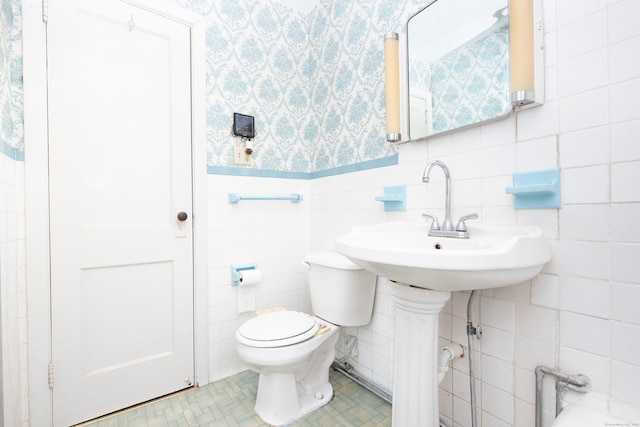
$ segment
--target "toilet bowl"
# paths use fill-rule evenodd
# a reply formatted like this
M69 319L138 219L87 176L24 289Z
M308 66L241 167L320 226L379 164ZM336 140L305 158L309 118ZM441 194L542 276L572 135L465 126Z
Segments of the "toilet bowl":
M335 346L339 336L340 326L357 326L369 323L372 314L375 291L375 276L361 269L341 255L331 252L315 252L304 258L309 270L309 282L313 316L302 312L278 310L259 315L243 323L236 332L238 358L243 364L260 375L254 410L263 420L272 425L287 424L319 408L329 402L333 395L333 388L329 381L329 369L335 355Z

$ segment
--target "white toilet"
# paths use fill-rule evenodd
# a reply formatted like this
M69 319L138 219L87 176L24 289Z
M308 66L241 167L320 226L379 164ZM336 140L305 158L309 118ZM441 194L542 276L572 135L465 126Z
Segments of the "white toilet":
M260 374L255 407L256 413L266 422L272 425L283 425L301 417L328 403L333 395L333 389L329 381L329 368L334 359L336 342L339 336L339 326L358 326L367 324L371 321L375 291L376 276L360 268L343 256L334 252L313 252L304 258L309 268L309 279L310 295L314 316L294 311L273 311L258 316L242 324L236 333L238 356L245 365Z

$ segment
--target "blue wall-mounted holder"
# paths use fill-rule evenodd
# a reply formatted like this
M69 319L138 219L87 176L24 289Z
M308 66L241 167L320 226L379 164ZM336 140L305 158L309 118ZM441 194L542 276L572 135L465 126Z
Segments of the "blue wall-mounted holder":
M514 209L532 209L561 208L560 169L556 168L554 169L517 173L513 173L513 186L506 188L506 193L514 195Z
M257 264L245 264L241 265L232 265L231 268L231 282L232 286L236 286L239 284L240 280L240 272L243 271L249 270L253 270L257 269Z
M384 187L384 194L381 196L376 196L374 201L380 201L384 203L384 211L406 211L406 185L400 185L398 186L394 186Z

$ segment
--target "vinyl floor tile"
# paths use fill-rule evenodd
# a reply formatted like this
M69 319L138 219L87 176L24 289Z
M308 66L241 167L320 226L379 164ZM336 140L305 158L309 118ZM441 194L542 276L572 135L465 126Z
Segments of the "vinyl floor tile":
M258 375L251 371L246 371L202 387L193 388L128 409L79 425L83 427L261 427L269 426L254 413L253 406L257 390ZM295 421L290 426L303 427L391 427L391 405L343 375L331 369L330 380L334 388L334 397L330 403L301 419Z

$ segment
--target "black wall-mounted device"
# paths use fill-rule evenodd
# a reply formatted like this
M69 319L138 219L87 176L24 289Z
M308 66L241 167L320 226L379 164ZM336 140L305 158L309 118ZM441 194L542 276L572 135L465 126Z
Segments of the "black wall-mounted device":
M255 137L255 131L254 118L255 117L238 113L234 113L233 128L233 133L235 136L239 136L251 139Z

